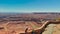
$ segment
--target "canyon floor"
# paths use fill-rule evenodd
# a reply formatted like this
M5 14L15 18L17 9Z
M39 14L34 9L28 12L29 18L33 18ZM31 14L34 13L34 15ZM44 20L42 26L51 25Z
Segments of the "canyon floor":
M0 34L15 34L24 33L27 27L29 32L30 30L38 28L42 26L41 22L40 24L36 24L38 23L32 21L28 21L24 23L20 23L20 21L16 23L14 22L10 22L4 23L0 23Z

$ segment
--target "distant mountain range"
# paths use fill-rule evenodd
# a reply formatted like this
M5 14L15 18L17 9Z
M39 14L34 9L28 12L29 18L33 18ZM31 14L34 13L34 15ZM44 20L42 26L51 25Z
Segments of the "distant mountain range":
M0 13L1 14L60 14L60 12L39 12L27 13L19 13L13 12L15 13L9 12L11 13Z
M60 14L59 12L34 12L34 14Z

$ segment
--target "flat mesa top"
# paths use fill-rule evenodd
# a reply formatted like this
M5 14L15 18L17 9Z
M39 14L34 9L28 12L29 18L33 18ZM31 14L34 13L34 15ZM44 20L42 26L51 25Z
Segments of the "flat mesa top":
M48 26L46 27L44 32L41 34L59 34L60 32L60 24L48 24L50 25L46 25Z

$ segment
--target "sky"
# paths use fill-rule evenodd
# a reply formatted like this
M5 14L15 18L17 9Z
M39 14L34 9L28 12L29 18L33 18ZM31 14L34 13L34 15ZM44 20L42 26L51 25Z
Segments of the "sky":
M5 12L9 13L12 12L10 13L15 13L13 12L18 13L26 13L39 12L60 12L60 0L0 0L0 14L2 12L3 13L7 13Z

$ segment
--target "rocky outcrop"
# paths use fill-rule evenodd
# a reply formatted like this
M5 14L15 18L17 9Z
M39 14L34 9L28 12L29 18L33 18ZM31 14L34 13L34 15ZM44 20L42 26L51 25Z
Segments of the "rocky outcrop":
M42 34L42 33L47 25L52 23L53 24L59 24L60 22L60 21L46 21L40 28L34 29L34 33L33 31L30 31L26 33L18 33L21 34L32 34L32 32L35 34Z

